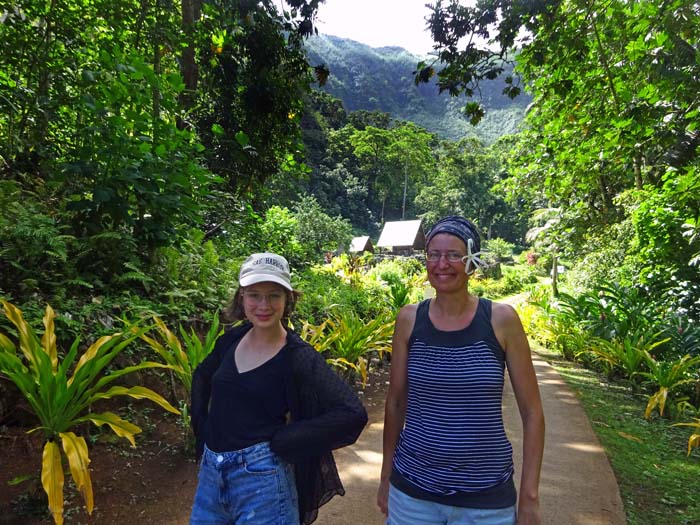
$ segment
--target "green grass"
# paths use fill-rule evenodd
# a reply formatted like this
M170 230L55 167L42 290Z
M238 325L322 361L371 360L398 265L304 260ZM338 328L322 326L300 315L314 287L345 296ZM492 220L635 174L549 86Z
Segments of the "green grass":
M626 386L610 382L602 376L577 364L563 360L559 355L537 347L538 353L551 363L580 400L602 445L606 451L617 478L629 525L700 525L700 452L697 448L687 457L687 440L692 431L686 427L673 427L668 419L655 417L646 422L643 416L647 400L645 395L635 394Z

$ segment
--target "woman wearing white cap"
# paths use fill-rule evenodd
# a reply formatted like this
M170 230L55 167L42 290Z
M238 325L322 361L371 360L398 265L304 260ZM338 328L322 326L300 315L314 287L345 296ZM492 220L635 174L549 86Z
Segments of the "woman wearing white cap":
M387 525L541 525L538 489L544 437L544 417L528 342L517 314L510 305L490 302L468 292L469 277L480 264L480 239L475 225L463 217L451 216L438 221L426 237L426 263L428 278L436 293L434 298L402 308L397 317L393 341L389 391L386 398L383 449L384 455L377 501L380 508L387 516ZM512 448L504 430L501 403L506 367L511 381L523 424L523 462L518 497L513 478Z
M367 413L355 393L326 363L324 358L287 326L299 294L292 287L288 263L284 257L271 253L256 253L245 259L239 274L239 287L232 304L234 317L247 321L220 337L211 353L196 370L193 377L191 413L198 451L203 454L190 524L218 524L283 525L308 524L316 519L319 507L338 494L344 494L331 451L355 442L367 422Z

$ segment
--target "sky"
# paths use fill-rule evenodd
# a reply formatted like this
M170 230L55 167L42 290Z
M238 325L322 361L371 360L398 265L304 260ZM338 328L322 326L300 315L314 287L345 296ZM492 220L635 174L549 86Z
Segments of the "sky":
M425 17L431 12L425 5L433 2L429 0L328 0L320 5L318 11L317 26L319 33L351 39L373 47L396 46L402 47L417 55L424 55L432 51L432 40L430 34L426 29Z

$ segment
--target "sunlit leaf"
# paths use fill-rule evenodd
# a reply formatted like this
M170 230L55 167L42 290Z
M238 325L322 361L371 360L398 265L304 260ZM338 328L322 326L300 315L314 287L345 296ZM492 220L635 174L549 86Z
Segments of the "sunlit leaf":
M639 438L630 434L620 431L618 431L618 434L622 437L628 440L633 441L640 443L643 441Z
M111 335L101 337L86 350L81 357L78 362L72 376L69 381L69 386L75 378L79 370L89 361L95 357L103 346L114 339L120 338L122 333L116 333Z
M57 370L58 361L56 343L55 327L54 323L55 313L51 306L47 304L43 322L45 327L45 331L42 340L42 345L45 351L50 357L54 372Z
M63 498L64 476L59 446L53 441L47 441L43 450L43 455L41 479L43 487L48 497L48 504L55 523L59 525L63 524L63 508L64 502Z
M121 418L115 414L110 412L105 412L100 414L90 414L82 418L77 419L76 422L86 421L90 421L99 426L106 424L111 428L114 433L121 437L128 439L134 448L136 445L134 436L141 432L141 428Z
M179 414L179 410L174 407L164 398L159 394L148 388L140 386L129 387L119 386L113 386L108 391L95 394L92 399L94 400L101 399L109 399L113 397L125 395L137 399L147 399L154 402L172 413Z
M89 468L90 459L89 458L87 445L84 438L78 436L71 431L66 433L58 433L62 440L63 449L68 459L72 477L77 488L81 494L85 502L87 513L91 514L94 506L92 486Z

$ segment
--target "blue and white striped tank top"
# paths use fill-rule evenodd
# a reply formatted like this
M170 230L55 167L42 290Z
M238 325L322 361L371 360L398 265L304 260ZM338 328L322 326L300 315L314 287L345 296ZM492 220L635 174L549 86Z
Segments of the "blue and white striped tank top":
M505 355L493 331L491 323L491 302L481 298L471 324L462 330L445 332L434 327L428 316L430 300L423 301L418 306L414 327L409 340L408 361L408 399L405 423L394 456L392 484L412 496L458 506L491 508L506 507L515 503L515 490L512 479L513 471L512 448L504 429L501 406L504 381Z

